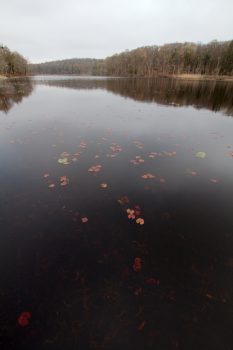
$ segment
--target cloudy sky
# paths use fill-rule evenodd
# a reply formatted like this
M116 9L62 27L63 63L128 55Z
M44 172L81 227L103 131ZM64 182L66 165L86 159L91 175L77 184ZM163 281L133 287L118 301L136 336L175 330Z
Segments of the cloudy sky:
M205 43L214 39L221 40L228 40L233 39L233 0L228 0L0 0L0 43L7 46L13 51L17 51L33 62L39 62L58 59L77 57L89 57L102 58L125 50L148 45L190 41Z

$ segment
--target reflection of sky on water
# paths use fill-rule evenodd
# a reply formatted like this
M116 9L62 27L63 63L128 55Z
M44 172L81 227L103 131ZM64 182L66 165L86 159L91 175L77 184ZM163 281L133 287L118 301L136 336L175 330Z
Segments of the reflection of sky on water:
M13 103L17 103L21 101L23 97L29 96L33 89L32 82L36 86L37 84L82 90L103 89L122 96L136 100L146 102L155 102L158 104L167 105L178 107L183 105L187 106L191 105L198 109L205 108L215 111L222 110L225 114L232 115L232 110L233 102L232 98L233 94L233 85L231 82L215 81L194 81L163 78L148 79L146 78L120 78L92 76L37 76L27 79L19 78L2 81L0 85L0 109L6 112L12 107Z
M34 92L31 96L9 112L3 126L10 126L9 131L2 136L2 148L7 147L5 143L8 137L22 140L30 146L30 153L33 149L41 162L46 156L46 147L51 147L51 144L64 142L64 148L74 148L80 138L88 139L92 142L99 137L111 137L112 141L123 144L127 151L130 144L135 140L139 140L149 145L147 152L170 150L174 149L183 156L177 156L173 171L177 171L181 168L183 172L186 167L197 167L212 170L216 177L224 174L227 178L231 167L227 146L232 144L232 119L207 110L198 110L191 107L182 107L176 108L126 99L102 90L69 89L43 85L36 85ZM194 153L203 149L209 156L203 161L195 160ZM182 186L183 177L177 177L175 182L176 188L179 184ZM169 171L169 165L166 171Z

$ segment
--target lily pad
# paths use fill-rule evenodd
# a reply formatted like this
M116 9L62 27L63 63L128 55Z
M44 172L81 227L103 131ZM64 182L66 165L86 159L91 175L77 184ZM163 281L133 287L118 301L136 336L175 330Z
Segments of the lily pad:
M198 152L194 155L198 158L203 159L206 157L206 153L201 151Z
M61 164L65 165L69 164L68 158L64 157L65 158L60 158L58 159L58 163Z

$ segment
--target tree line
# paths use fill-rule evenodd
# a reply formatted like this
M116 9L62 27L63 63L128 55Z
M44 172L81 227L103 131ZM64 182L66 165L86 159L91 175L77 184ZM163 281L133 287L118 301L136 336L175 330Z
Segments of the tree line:
M12 76L32 74L68 74L91 75L124 76L139 76L154 77L158 75L185 74L216 75L233 75L233 40L223 42L213 41L207 44L185 43L179 43L167 44L160 46L149 46L143 47L113 55L104 59L78 58L55 61L29 65L26 59L18 53L10 51L6 46L0 45L0 75Z
M167 44L160 46L149 46L143 47L113 55L104 59L73 59L33 64L30 67L32 74L83 74L96 75L119 76L142 76L153 77L159 75L182 74L220 75L233 75L233 40L224 42L214 41L207 44L195 43L177 43Z
M196 74L219 75L233 75L233 41L223 42L213 41L207 44L183 43L168 44L161 46L149 46L136 49L131 51L127 51L110 57L106 59L106 69L107 75L130 76L155 76L159 74L169 75L172 74Z
M32 74L67 74L94 75L96 70L96 74L106 73L99 70L97 73L97 68L103 60L94 59L86 58L74 58L72 59L67 59L47 62L43 63L35 64L30 64L30 70Z
M28 63L26 59L21 55L17 52L14 52L10 51L8 47L1 45L0 46L0 75L10 76L14 76L27 75L28 71Z

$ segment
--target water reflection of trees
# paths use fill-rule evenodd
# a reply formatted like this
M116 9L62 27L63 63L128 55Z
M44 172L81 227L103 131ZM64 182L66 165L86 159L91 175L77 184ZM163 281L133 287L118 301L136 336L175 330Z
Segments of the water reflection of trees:
M43 81L43 84L60 87L78 89L103 89L125 97L133 98L133 99L144 102L154 102L165 105L182 106L193 106L197 108L206 108L216 112L221 110L228 115L233 115L233 85L231 82L213 81L196 81L162 78L125 78L89 79L81 78L75 79L70 78L66 80L51 80Z
M12 108L15 103L19 103L24 99L22 98L27 97L32 93L33 89L33 85L32 82L30 78L17 78L13 79L10 79L4 80L0 82L0 112L1 110L6 113Z

